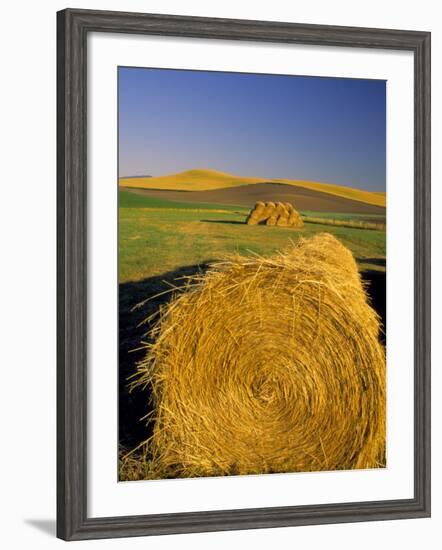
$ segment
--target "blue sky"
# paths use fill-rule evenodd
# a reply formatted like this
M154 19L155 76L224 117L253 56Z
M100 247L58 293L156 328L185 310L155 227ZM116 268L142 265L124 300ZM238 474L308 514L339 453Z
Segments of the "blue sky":
M170 174L194 168L209 168L244 176L301 179L335 183L376 191L385 191L386 151L386 81L194 71L119 67L119 176Z

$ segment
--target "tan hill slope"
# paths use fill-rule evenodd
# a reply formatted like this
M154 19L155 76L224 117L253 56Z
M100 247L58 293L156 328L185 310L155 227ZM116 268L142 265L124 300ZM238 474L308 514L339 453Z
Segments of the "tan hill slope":
M354 188L333 184L318 182L298 180L276 179L272 182L279 183L284 183L289 185L293 185L311 190L329 194L336 196L377 206L386 207L386 195Z
M156 177L142 178L120 178L120 185L135 188L150 188L183 191L203 191L226 188L256 183L265 181L261 178L245 177L237 176L213 170L205 169L195 169L176 174Z
M385 207L386 203L385 193L371 192L340 185L302 180L276 179L270 180L254 177L243 177L208 169L195 169L172 175L144 178L120 178L120 186L142 189L149 189L202 192L233 188L253 184L272 184L277 183L289 185L331 195L380 207Z

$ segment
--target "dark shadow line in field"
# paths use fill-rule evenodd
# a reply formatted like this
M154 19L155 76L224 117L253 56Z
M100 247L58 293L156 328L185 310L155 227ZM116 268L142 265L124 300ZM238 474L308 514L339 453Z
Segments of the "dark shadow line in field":
M146 335L152 327L153 321L149 324L139 325L143 320L157 311L171 299L174 293L159 294L171 289L171 284L177 286L184 285L186 280L179 278L205 273L213 259L200 265L187 266L136 282L123 283L119 285L119 439L121 447L127 450L133 448L152 434L153 425L139 420L153 410L153 406L149 401L149 390L129 392L127 378L135 372L137 363L143 358L145 351L139 349L142 341L146 341ZM365 270L361 275L367 287L367 291L372 305L381 318L382 326L386 326L386 273L374 270ZM148 298L152 298L139 308L133 309L137 304ZM382 332L381 339L385 344L385 336ZM371 260L379 261L377 257ZM367 259L362 260L367 263Z
M360 258L356 258L357 262L360 263L369 264L384 267L386 266L386 258L366 258L362 257Z
M222 224L229 224L240 225L244 225L247 223L244 221L224 220L214 220L202 219L201 222L213 223Z
M380 339L385 346L386 342L386 319L387 321L386 312L386 272L375 270L366 270L361 273L362 279L366 285L368 297L370 304L380 317L381 325L381 330Z
M145 391L128 391L128 377L135 373L137 363L142 360L145 353L144 349L139 349L146 340L146 335L152 328L156 318L149 323L139 326L146 318L155 313L172 298L175 292L165 292L172 290L173 286L178 287L185 285L186 279L181 278L205 273L212 259L202 264L187 266L139 281L119 284L119 431L119 438L120 444L127 448L131 448L151 435L152 427L139 420L152 410L152 406L149 402L149 394ZM145 299L150 299L137 309L133 308Z

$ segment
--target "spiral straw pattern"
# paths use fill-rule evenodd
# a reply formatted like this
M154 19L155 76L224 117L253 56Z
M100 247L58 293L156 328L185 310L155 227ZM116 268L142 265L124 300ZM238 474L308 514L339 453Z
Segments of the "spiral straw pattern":
M330 234L321 234L292 246L289 250L269 258L239 256L213 265L207 273L191 279L185 291L180 293L165 307L151 337L154 343L148 347L145 360L139 366L135 386L149 386L153 395L155 412L153 437L144 445L144 458L150 478L255 474L383 467L385 462L386 385L384 348L379 342L380 323L377 315L367 302L366 294L351 252Z

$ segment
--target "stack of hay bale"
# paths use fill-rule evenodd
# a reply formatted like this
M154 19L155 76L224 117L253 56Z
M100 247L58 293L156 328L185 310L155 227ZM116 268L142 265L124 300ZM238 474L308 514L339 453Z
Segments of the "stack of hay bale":
M247 218L246 223L249 225L254 225L263 224L271 226L293 227L300 228L304 225L300 215L295 209L293 205L289 203L277 202L265 202L267 203L261 201L257 202Z

